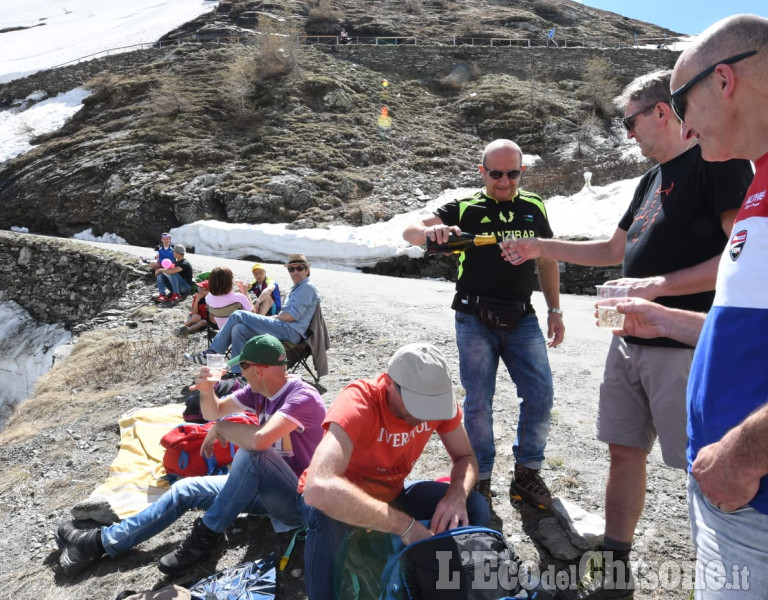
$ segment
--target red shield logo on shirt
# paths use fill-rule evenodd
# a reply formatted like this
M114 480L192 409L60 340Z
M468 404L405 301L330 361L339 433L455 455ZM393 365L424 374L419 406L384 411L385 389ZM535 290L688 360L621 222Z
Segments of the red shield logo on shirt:
M736 261L742 252L742 251L747 239L747 230L742 230L732 236L730 243L729 250L729 254L732 260Z

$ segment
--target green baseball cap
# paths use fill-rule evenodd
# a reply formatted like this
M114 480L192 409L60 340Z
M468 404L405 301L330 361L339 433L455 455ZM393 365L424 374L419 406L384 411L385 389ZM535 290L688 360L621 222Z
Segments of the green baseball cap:
M254 336L244 345L240 354L228 361L227 366L233 366L243 361L261 365L272 366L279 366L288 364L285 349L280 341L275 337L268 334Z

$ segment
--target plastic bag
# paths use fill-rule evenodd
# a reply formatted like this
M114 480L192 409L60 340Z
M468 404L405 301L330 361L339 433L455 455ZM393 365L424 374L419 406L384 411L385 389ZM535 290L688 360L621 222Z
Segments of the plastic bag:
M241 564L214 574L198 582L189 589L193 600L274 600L276 592L276 556L274 552L266 558L258 561Z

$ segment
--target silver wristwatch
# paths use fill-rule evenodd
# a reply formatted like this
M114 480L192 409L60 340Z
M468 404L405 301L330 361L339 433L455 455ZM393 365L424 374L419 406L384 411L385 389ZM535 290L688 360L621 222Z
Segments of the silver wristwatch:
M563 315L563 313L562 309L551 307L547 309L547 314L557 314L561 316Z

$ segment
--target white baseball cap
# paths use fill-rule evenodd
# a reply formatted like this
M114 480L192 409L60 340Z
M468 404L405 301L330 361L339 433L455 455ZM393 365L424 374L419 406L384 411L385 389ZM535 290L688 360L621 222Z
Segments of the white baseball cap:
M389 363L387 373L398 386L406 409L410 415L419 420L446 420L455 417L457 407L453 394L451 377L446 360L435 346L425 343L413 343L402 347L394 354Z

